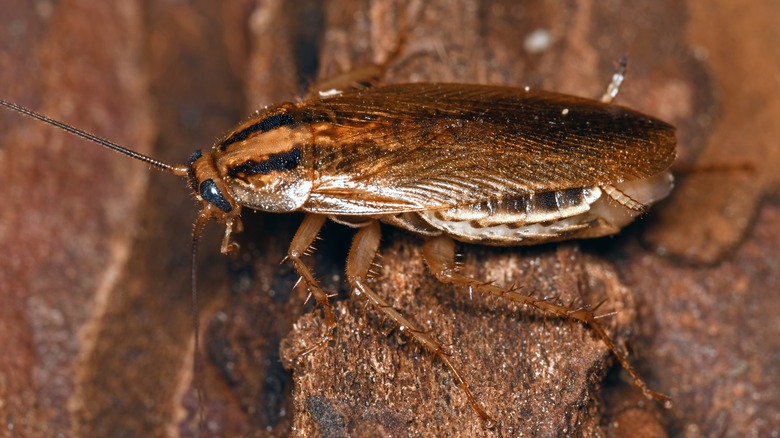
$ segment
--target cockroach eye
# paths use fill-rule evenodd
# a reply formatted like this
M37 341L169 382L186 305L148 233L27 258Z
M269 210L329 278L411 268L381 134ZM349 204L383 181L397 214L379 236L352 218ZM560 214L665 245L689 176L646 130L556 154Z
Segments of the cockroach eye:
M233 208L231 204L220 191L216 184L211 178L200 183L199 193L202 198L208 202L214 205L226 213L232 211Z

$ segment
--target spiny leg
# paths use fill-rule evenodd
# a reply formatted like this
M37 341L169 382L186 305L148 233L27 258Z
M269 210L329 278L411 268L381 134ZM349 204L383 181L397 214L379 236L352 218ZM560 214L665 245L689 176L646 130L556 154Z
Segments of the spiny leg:
M386 74L391 65L399 58L406 44L409 31L408 19L405 14L404 8L400 8L399 27L398 35L393 47L388 53L385 58L381 63L374 63L361 66L353 69L319 81L308 87L305 98L309 99L335 92L356 89L370 88L380 82Z
M445 236L439 236L427 240L423 248L424 257L429 268L436 278L444 283L462 285L481 292L506 299L518 304L527 305L546 313L580 322L589 326L612 352L621 364L631 376L636 384L648 398L655 398L668 407L672 406L670 398L649 388L632 367L627 358L616 346L602 325L598 322L591 306L585 306L578 308L572 308L520 293L515 290L501 288L485 282L476 280L458 273L455 264L455 244L452 238Z
M399 330L406 333L444 363L478 415L484 420L489 428L494 426L494 421L473 395L466 382L445 351L441 343L425 332L415 326L409 319L393 308L370 288L365 283L370 267L378 249L381 235L379 222L373 221L359 229L353 241L347 261L347 279L353 288L356 295L364 296L376 309L390 319Z
M315 346L305 351L302 355L305 355L322 345L330 339L330 333L336 324L332 306L329 302L328 296L323 290L309 268L301 258L310 248L312 243L316 238L323 225L326 220L326 216L311 214L307 214L297 231L292 241L287 253L286 259L292 261L296 270L306 284L309 291L314 298L318 306L322 308L329 331L325 338Z

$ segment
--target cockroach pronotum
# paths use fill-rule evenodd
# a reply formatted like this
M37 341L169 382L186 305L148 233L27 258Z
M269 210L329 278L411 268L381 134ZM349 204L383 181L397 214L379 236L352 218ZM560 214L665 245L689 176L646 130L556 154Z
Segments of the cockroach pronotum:
M574 308L462 275L455 264L455 241L502 246L525 245L614 234L672 190L670 166L675 157L676 138L672 125L611 103L624 76L621 67L601 101L524 88L463 84L415 83L313 91L304 101L268 106L234 128L209 150L193 152L186 165L169 165L14 104L0 100L1 105L47 123L175 175L186 178L200 206L193 233L194 248L205 224L212 219L226 226L221 251L227 254L236 248L231 236L241 230L242 207L273 213L305 212L305 217L286 254L323 313L331 334L337 323L330 300L302 259L327 219L357 229L347 261L346 277L353 290L445 365L479 416L491 427L494 422L472 392L440 342L392 307L372 289L366 277L379 248L380 222L404 229L424 238L423 257L434 276L443 283L451 283L587 325L606 344L646 396L669 404L669 399L647 387L595 317L593 306Z

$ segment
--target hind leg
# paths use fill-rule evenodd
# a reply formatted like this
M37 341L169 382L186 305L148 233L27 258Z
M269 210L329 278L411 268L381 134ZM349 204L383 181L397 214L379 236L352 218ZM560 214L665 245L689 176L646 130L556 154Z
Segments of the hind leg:
M669 406L671 401L668 397L649 388L632 367L625 354L618 349L604 328L598 321L594 312L595 308L588 305L577 308L572 308L549 301L520 293L516 290L498 287L486 282L477 280L458 273L455 264L455 242L449 236L439 236L427 240L423 249L424 257L429 268L436 278L444 283L455 284L508 300L521 305L526 305L548 314L582 323L590 327L612 352L621 364L632 377L635 383L648 398L653 398L662 402L665 406Z

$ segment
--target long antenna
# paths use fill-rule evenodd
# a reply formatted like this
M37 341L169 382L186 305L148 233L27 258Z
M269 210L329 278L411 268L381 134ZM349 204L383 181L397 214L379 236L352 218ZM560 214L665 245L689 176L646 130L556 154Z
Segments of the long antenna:
M91 141L107 148L123 154L146 163L160 170L167 171L179 176L186 176L188 172L187 166L173 166L142 154L123 147L117 144L66 124L10 102L0 99L0 105L4 106L17 112L44 122L80 137Z

